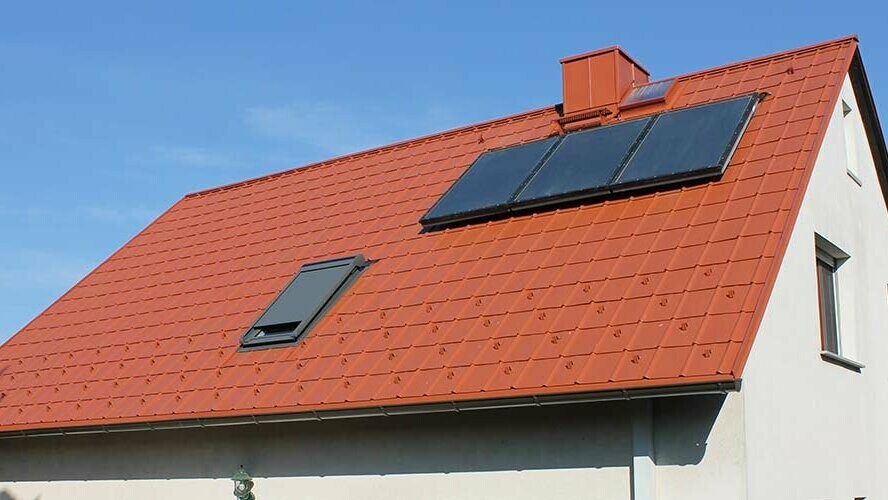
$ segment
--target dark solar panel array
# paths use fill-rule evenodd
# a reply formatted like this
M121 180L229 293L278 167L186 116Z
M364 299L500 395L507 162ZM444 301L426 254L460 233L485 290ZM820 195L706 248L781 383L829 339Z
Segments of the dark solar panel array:
M483 153L420 220L424 226L431 227L533 207L555 204L633 189L641 189L664 184L718 176L722 174L760 98L758 93L718 102L666 112L648 117L585 130Z

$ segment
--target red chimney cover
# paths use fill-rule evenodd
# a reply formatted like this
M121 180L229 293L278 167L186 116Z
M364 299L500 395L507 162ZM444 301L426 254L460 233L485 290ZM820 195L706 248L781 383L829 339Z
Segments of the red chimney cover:
M565 58L560 61L562 65L564 114L571 115L609 107L615 107L625 93L634 85L640 85L649 82L649 73L617 45L607 48Z

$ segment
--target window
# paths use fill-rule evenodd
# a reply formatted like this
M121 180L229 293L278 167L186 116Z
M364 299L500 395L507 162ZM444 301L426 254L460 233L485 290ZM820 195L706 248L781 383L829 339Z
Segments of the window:
M817 289L819 302L819 313L822 349L821 356L824 360L858 371L865 366L848 358L843 351L840 290L839 283L839 269L850 257L849 255L820 235L815 235Z
M241 342L242 348L248 348L295 343L314 325L370 263L360 255L307 264L303 265L297 275L281 292L243 336Z
M834 257L818 249L817 254L817 278L819 298L821 333L823 350L840 356L838 306L837 301L836 278L837 262Z
M843 99L841 101L843 116L843 131L846 155L846 169L847 173L857 184L862 186L859 169L859 158L855 130L856 119L858 115L849 103L850 99Z
M670 79L662 81L644 84L633 88L622 100L619 105L619 109L625 109L642 105L656 103L664 101L669 91L672 87L674 80Z

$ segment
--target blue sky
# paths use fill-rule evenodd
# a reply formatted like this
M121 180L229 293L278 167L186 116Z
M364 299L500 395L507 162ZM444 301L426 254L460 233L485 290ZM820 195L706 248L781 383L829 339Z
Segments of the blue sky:
M589 2L373 2L317 2L307 6L300 2L7 2L0 20L0 235L0 342L10 336L185 193L423 134L561 102L560 57L618 43L659 78L854 33L860 34L864 59L881 115L888 116L888 7L878 2L817 2Z

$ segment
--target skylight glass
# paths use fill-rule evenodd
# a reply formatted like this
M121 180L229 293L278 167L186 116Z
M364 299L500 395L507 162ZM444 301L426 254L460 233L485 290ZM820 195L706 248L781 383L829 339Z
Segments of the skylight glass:
M672 79L637 86L630 90L620 103L619 107L623 109L648 104L664 101L668 92L671 88L674 82Z

